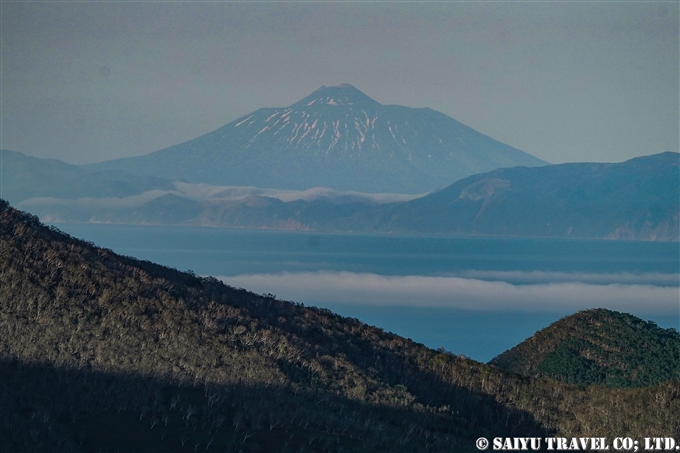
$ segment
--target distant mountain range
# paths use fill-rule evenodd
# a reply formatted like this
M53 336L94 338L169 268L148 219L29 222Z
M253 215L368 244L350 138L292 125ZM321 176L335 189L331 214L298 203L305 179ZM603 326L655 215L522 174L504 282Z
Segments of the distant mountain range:
M19 206L51 221L164 224L177 224L256 229L291 229L316 231L451 235L514 236L678 241L680 236L680 154L667 152L618 163L563 164L532 168L520 167L496 170L463 179L438 192L413 199L318 189L301 192L193 185L175 182L169 190L165 180L137 181L132 186L138 189L146 184L157 188L137 195L119 199L88 198L83 200L58 200L39 198L22 201Z
M140 194L154 190L172 190L174 186L171 180L154 177L135 175L124 171L90 170L55 159L41 159L18 152L2 149L0 152L2 156L2 179L2 198L16 204L29 199L40 198L48 198L64 200L83 198L126 197Z
M87 166L99 170L123 170L131 173L212 185L245 186L302 190L317 187L328 187L336 190L381 193L423 193L447 186L458 179L503 167L526 166L531 167L545 165L544 161L486 136L439 112L429 109L380 104L351 85L344 84L336 87L322 87L303 99L287 107L259 109L207 134L180 144L142 156L113 160Z
M373 194L353 192L342 192L326 188L314 188L303 191L266 189L249 186L214 186L203 184L192 184L149 176L141 176L118 170L96 170L73 165L54 159L40 159L10 150L0 150L2 166L0 170L0 196L11 203L36 214L47 221L62 222L107 222L180 223L187 220L187 211L197 215L204 209L197 201L221 204L247 203L259 197L287 202L298 200L312 201L325 200L332 204L376 204L415 199L418 195L398 194ZM159 219L151 221L147 220L150 208L158 210ZM131 216L129 209L139 213Z
M144 452L304 451L327 452L472 452L478 437L606 437L610 444L615 437L671 436L677 432L680 392L676 365L670 374L647 368L665 360L671 367L677 364L678 333L656 329L629 314L589 312L559 322L574 327L590 349L580 354L560 333L572 330L552 327L546 336L538 333L530 345L549 359L556 345L566 345L567 361L560 352L551 363L557 372L570 371L572 362L594 361L601 373L614 376L628 365L627 375L643 384L661 382L641 388L613 389L601 386L573 385L543 377L524 376L441 350L433 350L412 341L331 312L229 287L213 277L205 278L117 254L63 234L0 200L0 433L1 452L84 452L97 451ZM639 345L635 351L615 351L622 345ZM613 330L605 324L613 318Z

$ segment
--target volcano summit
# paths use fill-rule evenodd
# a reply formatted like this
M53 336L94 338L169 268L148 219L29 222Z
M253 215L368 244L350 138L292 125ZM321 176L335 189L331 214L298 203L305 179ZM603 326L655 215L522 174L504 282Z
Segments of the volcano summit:
M482 134L439 112L429 109L380 104L348 83L333 87L323 86L298 102L283 108L263 108L242 117L212 132L186 142L143 156L113 160L90 166L100 169L122 170L145 175L182 179L188 182L235 186L251 186L301 190L321 186L341 190L369 192L420 193L444 187L461 178L502 167L546 165L543 161Z

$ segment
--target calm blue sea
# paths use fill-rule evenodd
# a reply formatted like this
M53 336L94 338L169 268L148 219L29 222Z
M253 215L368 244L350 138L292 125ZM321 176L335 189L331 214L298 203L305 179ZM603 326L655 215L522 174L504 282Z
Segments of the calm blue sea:
M205 275L213 275L232 285L311 305L322 306L436 348L440 347L485 362L563 316L584 308L601 307L629 312L665 327L680 329L680 250L678 244L625 241L471 238L361 235L271 231L249 231L192 227L143 226L92 224L55 224L62 231L122 254Z

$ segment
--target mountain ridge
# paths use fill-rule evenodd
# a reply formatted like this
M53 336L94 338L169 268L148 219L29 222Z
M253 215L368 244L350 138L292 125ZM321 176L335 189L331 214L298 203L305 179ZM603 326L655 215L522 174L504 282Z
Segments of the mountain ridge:
M150 190L167 190L173 187L170 180L155 177L141 176L119 171L108 171L86 170L79 166L70 164L57 159L46 159L34 157L23 153L6 149L0 149L2 157L2 187L3 197L12 203L16 204L28 199L41 197L50 198L72 199L84 197L122 197L140 194Z
M648 156L637 157L621 163L566 163L534 168L507 168L473 176L457 182L442 190L405 203L403 209L397 209L394 205L381 208L383 212L376 219L377 230L439 234L466 234L550 237L572 237L614 239L678 240L680 236L680 153L665 152Z

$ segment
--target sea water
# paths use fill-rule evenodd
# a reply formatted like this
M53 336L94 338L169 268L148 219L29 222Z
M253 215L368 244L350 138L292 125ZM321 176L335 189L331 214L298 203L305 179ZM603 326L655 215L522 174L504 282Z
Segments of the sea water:
M680 251L678 243L512 238L441 237L344 234L186 227L91 224L55 224L62 231L119 253L202 275L216 276L231 285L310 305L321 306L409 338L433 348L441 348L485 362L562 317L583 309L599 307L628 312L666 328L680 329Z

